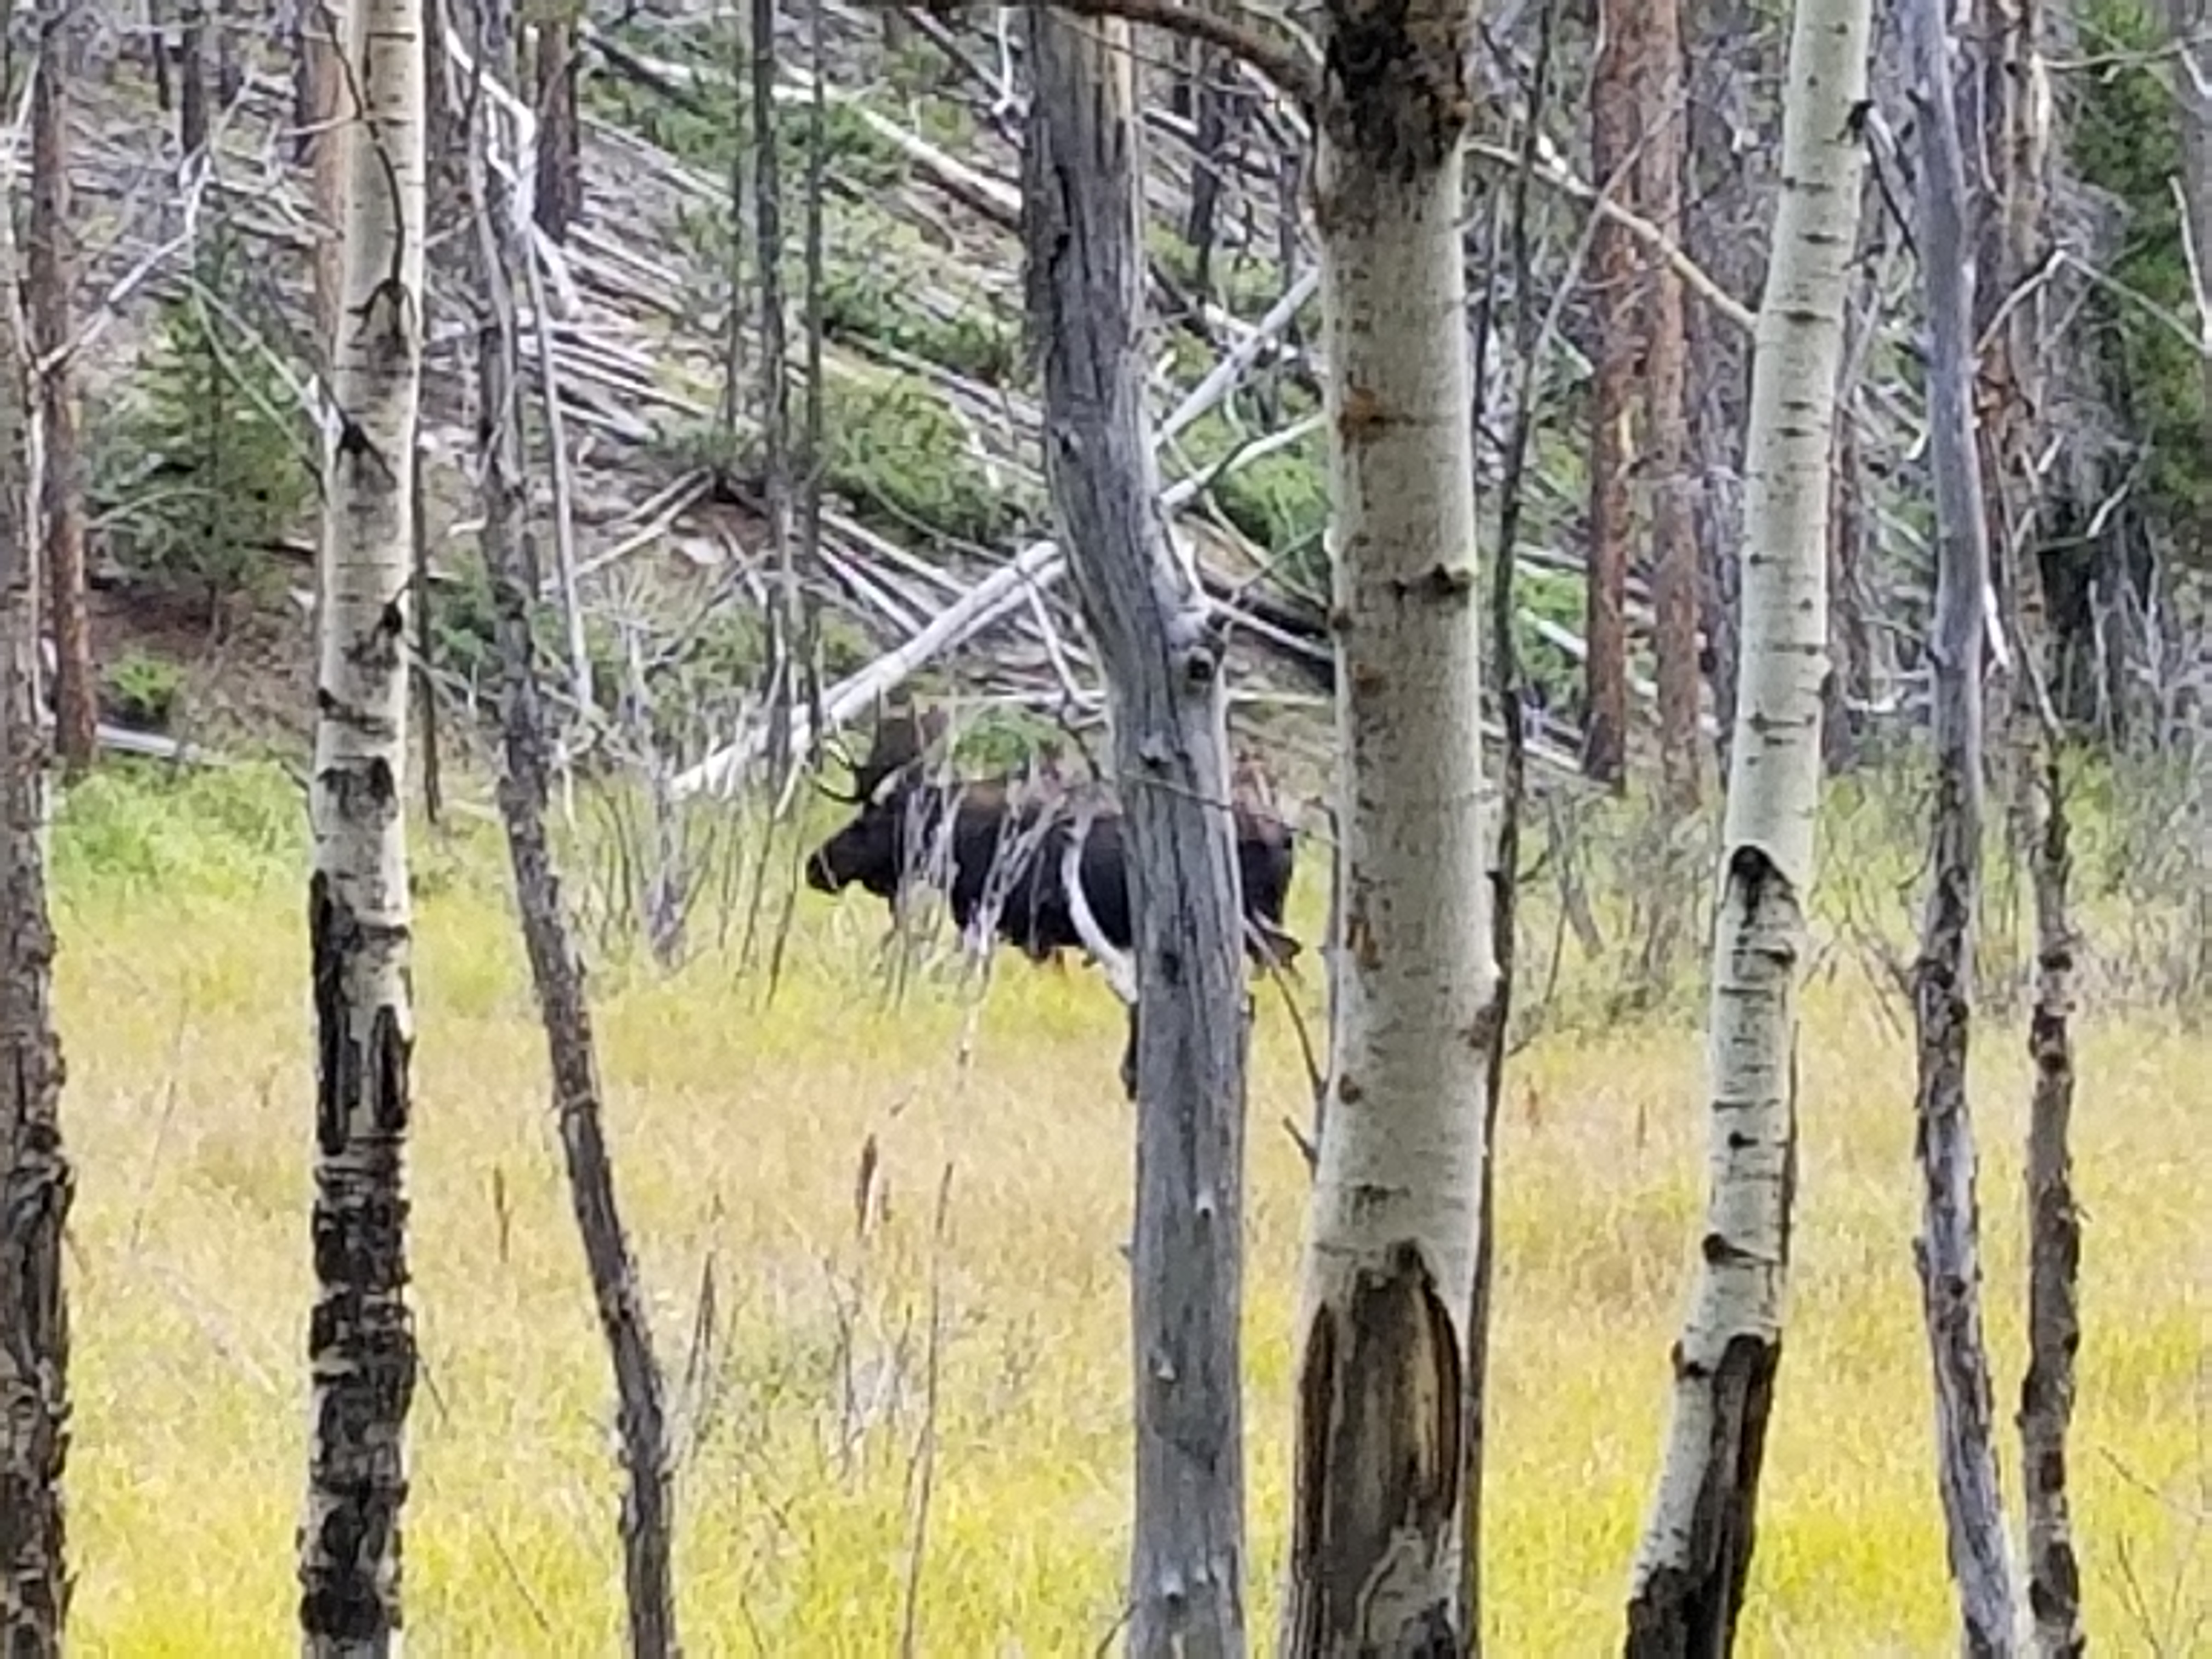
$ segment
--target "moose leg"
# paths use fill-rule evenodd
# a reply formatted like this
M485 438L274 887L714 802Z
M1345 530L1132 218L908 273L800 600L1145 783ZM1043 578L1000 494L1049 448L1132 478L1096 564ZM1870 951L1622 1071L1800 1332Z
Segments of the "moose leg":
M1127 1005L1127 1038L1120 1067L1120 1079L1127 1098L1133 1103L1137 1094L1137 1057L1139 1037L1139 1005L1133 1000Z

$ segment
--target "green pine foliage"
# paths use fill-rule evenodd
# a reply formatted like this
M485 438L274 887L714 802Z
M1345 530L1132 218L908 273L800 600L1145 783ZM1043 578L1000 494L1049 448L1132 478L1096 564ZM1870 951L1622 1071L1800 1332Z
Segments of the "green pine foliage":
M94 416L93 493L112 548L134 574L201 592L215 614L231 600L250 605L268 599L282 579L273 548L305 537L315 500L313 427L279 365L285 350L275 306L256 299L248 258L233 235L219 226L204 234L191 283L161 303L146 358L122 399Z
M2105 64L2073 102L2068 156L2084 182L2115 198L2125 217L2118 245L2105 268L2127 295L2101 295L2095 302L2109 358L2108 384L2123 404L2120 412L2149 453L2145 502L2169 527L2190 524L2212 506L2212 455L2206 453L2205 368L2189 334L2196 327L2196 306L2175 184L2182 167L2179 114L2167 79L2166 30L2160 15L2137 0L2091 0L2081 23L2084 45Z

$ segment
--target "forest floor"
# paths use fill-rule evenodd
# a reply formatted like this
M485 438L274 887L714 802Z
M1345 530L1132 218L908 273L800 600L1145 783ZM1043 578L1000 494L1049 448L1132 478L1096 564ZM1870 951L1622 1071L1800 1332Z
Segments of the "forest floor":
M672 977L609 961L592 981L618 1176L684 1427L678 1581L689 1651L835 1658L893 1653L910 1591L921 1654L1088 1655L1116 1626L1127 1526L1127 1224L1131 1119L1114 1083L1119 1015L1097 976L1003 961L965 1046L961 994L923 982L890 1009L874 968L881 908L802 892L777 993L711 943ZM71 1227L74 1430L69 1474L77 1650L146 1659L283 1651L294 1639L293 1538L302 1488L311 1103L299 797L256 770L153 785L115 767L72 793L54 837L67 1133L80 1178ZM468 822L414 839L419 896L412 1265L423 1370L413 1413L404 1585L413 1650L427 1655L608 1655L622 1646L610 1376L583 1274L496 830ZM1628 1565L1650 1489L1703 1175L1701 1039L1683 1022L1540 1041L1514 1060L1500 1135L1499 1286L1486 1626L1495 1653L1579 1656L1615 1648ZM1798 1267L1743 1654L1936 1655L1955 1651L1932 1470L1927 1367L1914 1282L1910 1053L1858 975L1815 984L1806 1009ZM2086 1224L2081 1401L2072 1463L2091 1632L2115 1652L2200 1651L2212 1626L2212 1138L2203 1133L2203 1042L2151 1023L2087 1026L2076 1146ZM1250 1120L1247 1345L1252 1625L1267 1645L1282 1561L1304 1164L1278 1120L1306 1117L1308 1087L1281 998L1261 995ZM2010 1415L2023 1360L2021 1149L2028 1078L2017 1032L1983 1030L1975 1069L1990 1304L2008 1485L2018 1486ZM856 1178L872 1137L888 1209L857 1237ZM1293 919L1312 938L1322 914L1320 859L1302 868ZM920 1568L914 1567L918 1448L932 1476ZM937 1190L951 1166L945 1228L933 1244Z

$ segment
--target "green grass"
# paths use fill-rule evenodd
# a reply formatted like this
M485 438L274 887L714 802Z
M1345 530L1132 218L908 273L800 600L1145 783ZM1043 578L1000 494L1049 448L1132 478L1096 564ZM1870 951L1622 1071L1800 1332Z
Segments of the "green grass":
M1126 1542L1127 1112L1114 1084L1119 1018L1096 977L1003 962L962 1063L963 999L926 985L890 1010L871 969L880 908L807 896L776 999L708 952L670 980L614 963L593 979L617 1173L667 1364L683 1373L709 1270L717 1314L680 1480L679 1595L692 1653L878 1656L895 1650L910 1538L909 1466L922 1425L932 1278L942 1297L934 1496L921 1583L921 1650L945 1656L1090 1654L1115 1622ZM298 797L253 774L167 787L106 775L72 798L54 840L68 1135L80 1175L70 1256L76 1349L70 1487L77 1652L153 1656L283 1652L294 1645L292 1553L303 1465L311 1092ZM412 1421L404 1584L414 1650L426 1655L609 1655L621 1646L610 1377L585 1285L497 841L480 825L449 842L420 832L413 1262L424 1374ZM1668 1366L1703 1177L1701 1042L1692 1030L1543 1042L1515 1062L1501 1127L1500 1282L1487 1622L1494 1651L1513 1656L1608 1651L1660 1443ZM1936 1654L1954 1651L1929 1453L1929 1388L1909 1248L1914 1221L1909 1057L1848 972L1815 991L1806 1017L1799 1262L1743 1653ZM2198 1551L2212 1413L2212 1254L2203 1042L2145 1024L2089 1028L2078 1133L2087 1322L2074 1468L2092 1631L2114 1652L2182 1651L2212 1595L2212 1558ZM1306 1113L1296 1046L1273 995L1262 997L1251 1117L1247 1357L1254 1627L1269 1647L1285 1528L1292 1304L1304 1177L1279 1118ZM2019 1151L2027 1079L2018 1033L1984 1033L1976 1059L1998 1414L2008 1420L2022 1361ZM889 1215L856 1239L854 1176L868 1136L880 1146ZM932 1250L933 1195L945 1164L954 1168L945 1244ZM1298 926L1318 931L1317 871L1302 874Z

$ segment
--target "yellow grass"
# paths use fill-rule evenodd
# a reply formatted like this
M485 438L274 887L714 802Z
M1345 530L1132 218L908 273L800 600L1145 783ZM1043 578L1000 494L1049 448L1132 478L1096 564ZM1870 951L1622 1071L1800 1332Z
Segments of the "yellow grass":
M679 1488L681 1614L695 1655L878 1656L895 1651L910 1540L909 1466L922 1421L934 1189L951 1163L933 1501L920 1583L919 1648L932 1656L1088 1655L1115 1621L1126 1535L1126 1229L1131 1126L1114 1084L1119 1020L1096 977L1004 963L962 1066L958 998L938 988L889 1012L867 969L880 908L805 896L787 980L770 1011L714 956L669 982L609 969L593 981L622 1194L672 1371L684 1371L709 1264L719 1316ZM58 836L68 1133L81 1176L73 1227L76 1431L70 1468L77 1652L182 1658L291 1650L293 1528L301 1486L310 1086L295 805L229 808L219 848L183 844L182 809L92 795ZM620 1650L609 1381L547 1115L542 1050L497 860L421 839L413 1261L424 1375L414 1412L404 1585L414 1650L425 1655L606 1655ZM1625 1577L1659 1448L1668 1363L1702 1180L1699 1041L1680 1030L1540 1045L1515 1062L1501 1138L1500 1295L1487 1628L1501 1656L1613 1651ZM1805 1029L1799 1267L1744 1653L1852 1655L1954 1652L1930 1467L1925 1364L1909 1249L1914 1212L1908 1054L1848 974L1815 996ZM2075 1470L2092 1628L2112 1652L2186 1651L2212 1590L2191 1516L2206 1504L2212 1285L2204 1045L2151 1029L2092 1029L2078 1133L2088 1307ZM1285 1529L1290 1314L1302 1216L1303 1168L1276 1120L1306 1111L1295 1047L1274 999L1264 999L1252 1115L1247 1363L1255 1629L1270 1632ZM1988 1035L1977 1058L1992 1327L2008 1420L2021 1364L2019 1157L2026 1079L2014 1035ZM890 1218L865 1246L854 1237L854 1175L872 1134L889 1183Z

